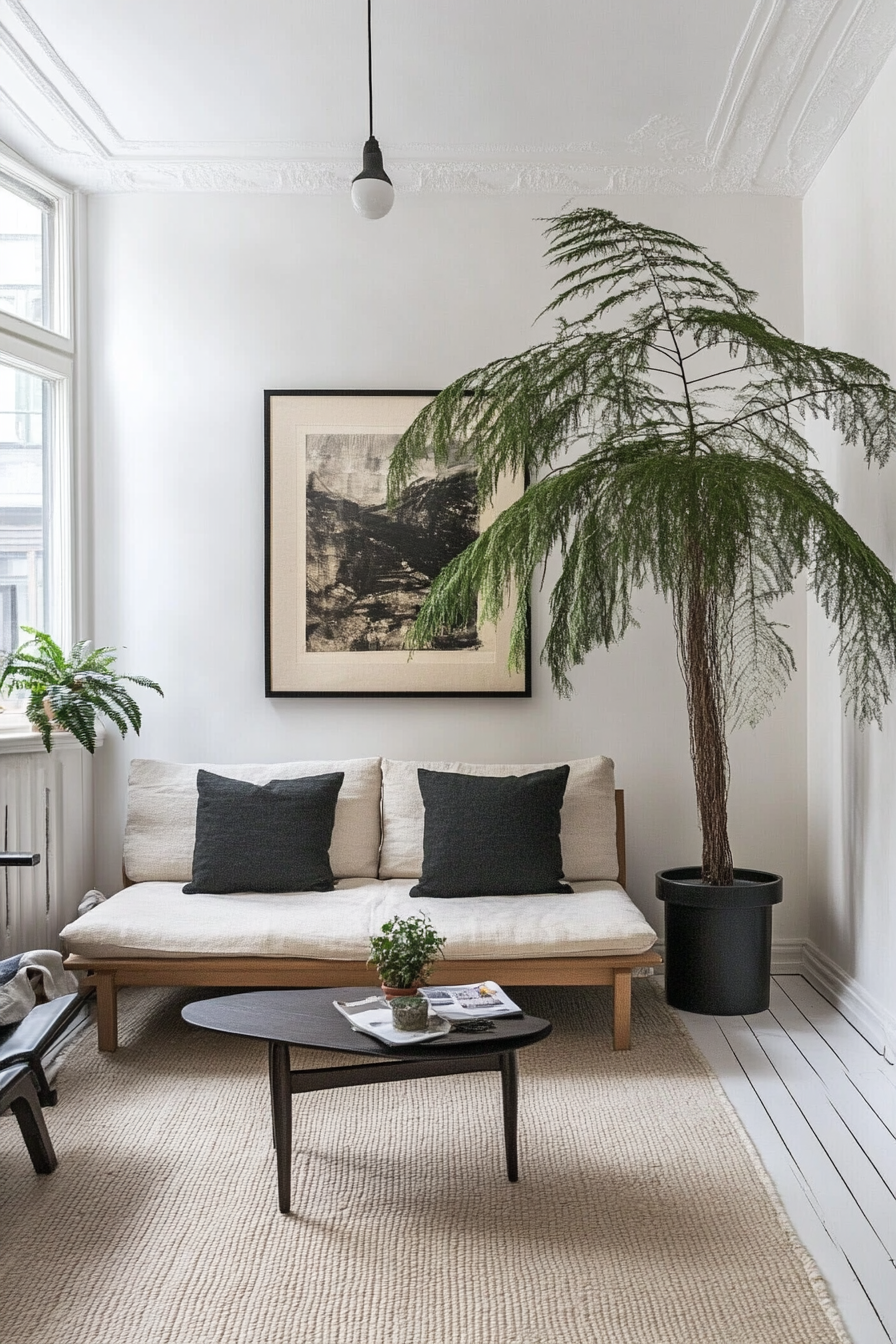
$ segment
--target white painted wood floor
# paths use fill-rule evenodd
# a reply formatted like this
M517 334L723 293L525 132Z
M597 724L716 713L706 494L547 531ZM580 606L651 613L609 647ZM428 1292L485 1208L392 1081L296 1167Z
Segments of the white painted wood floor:
M826 1279L854 1344L896 1344L896 1067L888 1064L843 1017L800 976L775 976L769 1012L743 1017L705 1017L687 1013L680 1014L697 1046L713 1068L758 1151L798 1235Z

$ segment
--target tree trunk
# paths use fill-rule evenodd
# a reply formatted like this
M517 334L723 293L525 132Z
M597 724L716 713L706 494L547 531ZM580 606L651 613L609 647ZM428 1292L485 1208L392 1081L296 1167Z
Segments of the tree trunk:
M729 767L724 729L724 694L719 659L715 601L699 588L687 594L679 628L679 642L688 700L691 748L698 812L703 844L702 880L709 885L727 885L733 883L733 864L727 828L727 802Z

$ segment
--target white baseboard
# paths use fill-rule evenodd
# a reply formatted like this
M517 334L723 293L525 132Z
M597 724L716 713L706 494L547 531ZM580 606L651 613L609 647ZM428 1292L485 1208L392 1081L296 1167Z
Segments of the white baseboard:
M803 939L773 939L771 965L772 975L801 975L850 1022L853 1027L890 1063L896 1063L896 1017L868 993L856 980L811 942ZM665 958L664 942L657 942L653 949ZM662 980L664 970L662 966L656 968L656 976Z
M772 975L803 974L803 952L806 940L800 939L773 940L771 964Z
M896 1018L864 989L861 985L815 945L808 941L803 944L801 974L820 993L891 1063L896 1062Z
M773 975L798 974L803 974L803 957L804 939L783 939L773 941L772 950L771 969ZM665 959L665 952L664 943L660 941L655 944L653 950ZM657 974L662 976L663 968L658 966Z

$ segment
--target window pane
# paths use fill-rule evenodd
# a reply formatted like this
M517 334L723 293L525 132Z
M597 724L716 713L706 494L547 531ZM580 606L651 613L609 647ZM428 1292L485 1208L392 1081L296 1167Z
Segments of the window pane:
M44 578L47 540L47 465L49 381L0 362L0 648L9 651L22 641L21 625L47 629L49 624Z
M50 325L49 261L53 206L35 194L32 201L0 182L0 310L45 327Z

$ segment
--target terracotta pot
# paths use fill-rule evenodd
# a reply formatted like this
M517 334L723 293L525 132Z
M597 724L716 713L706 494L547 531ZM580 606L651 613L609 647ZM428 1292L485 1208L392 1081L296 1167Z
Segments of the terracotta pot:
M48 696L43 697L43 708L50 722L52 732L58 732L65 731L58 722L53 710ZM34 732L40 732L39 725L31 723L31 730Z
M417 981L413 986L405 988L392 987L386 985L381 981L381 987L385 998L389 1001L397 997L408 997L416 995L420 987L421 981Z

